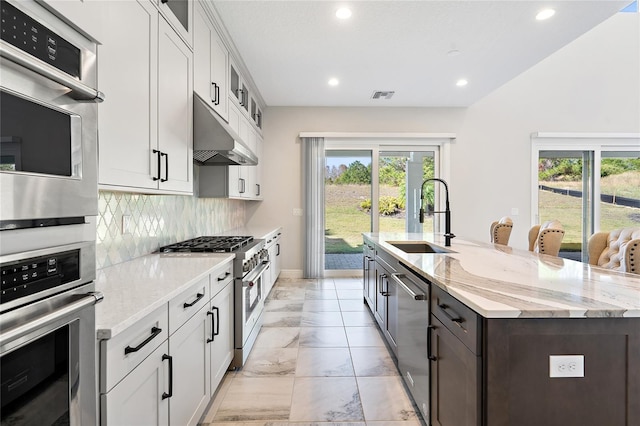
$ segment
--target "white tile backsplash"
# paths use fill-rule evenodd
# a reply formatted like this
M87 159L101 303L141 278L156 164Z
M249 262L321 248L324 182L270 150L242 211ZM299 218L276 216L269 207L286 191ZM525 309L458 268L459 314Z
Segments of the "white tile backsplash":
M97 246L96 255L97 267L101 268L133 259L154 252L160 247L168 244L203 235L213 235L244 226L245 222L245 206L244 201L212 198L200 198L189 196L151 195L119 192L99 191L99 213L97 225ZM130 216L129 233L123 234L123 215Z

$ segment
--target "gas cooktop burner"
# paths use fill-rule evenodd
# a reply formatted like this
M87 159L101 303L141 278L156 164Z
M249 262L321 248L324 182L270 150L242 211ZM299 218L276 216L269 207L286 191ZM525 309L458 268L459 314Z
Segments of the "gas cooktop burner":
M169 245L159 248L160 253L173 252L232 252L238 250L253 241L253 237L249 236L203 236Z

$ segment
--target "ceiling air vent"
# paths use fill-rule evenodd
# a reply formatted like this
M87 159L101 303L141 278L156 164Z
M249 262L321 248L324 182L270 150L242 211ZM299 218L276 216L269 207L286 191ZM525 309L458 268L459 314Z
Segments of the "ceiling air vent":
M391 99L395 92L396 91L375 91L372 96L371 98L374 99Z

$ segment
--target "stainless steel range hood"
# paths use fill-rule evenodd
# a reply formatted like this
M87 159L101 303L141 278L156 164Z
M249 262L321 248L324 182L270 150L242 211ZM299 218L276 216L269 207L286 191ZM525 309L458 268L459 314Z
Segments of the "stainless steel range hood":
M257 157L244 143L236 132L202 99L194 92L194 106L193 110L194 118L194 159L201 165L256 165L258 161Z

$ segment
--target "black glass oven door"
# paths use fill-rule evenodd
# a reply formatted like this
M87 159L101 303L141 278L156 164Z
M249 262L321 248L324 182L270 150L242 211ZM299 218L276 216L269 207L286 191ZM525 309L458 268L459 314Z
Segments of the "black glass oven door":
M78 379L79 365L78 350L79 322L76 320L27 343L8 353L4 354L0 360L1 367L0 424L14 425L45 425L58 426L70 424L72 401L79 384Z

